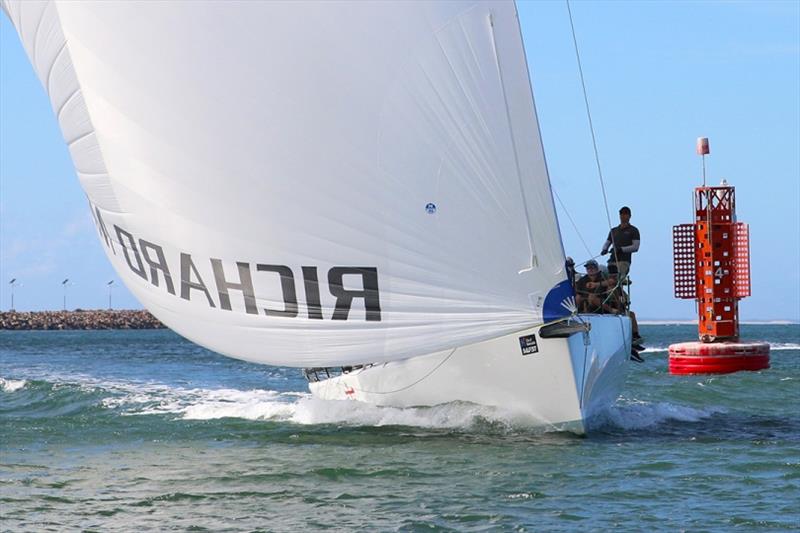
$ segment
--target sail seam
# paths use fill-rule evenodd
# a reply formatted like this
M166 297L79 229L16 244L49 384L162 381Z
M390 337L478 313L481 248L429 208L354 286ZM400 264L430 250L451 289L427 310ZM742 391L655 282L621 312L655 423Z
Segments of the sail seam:
M87 178L108 176L108 172L85 172L78 169L76 169L77 174L79 174L81 178L82 177L87 177Z
M89 132L79 135L66 143L70 147L74 144L94 134L96 132L93 130L89 131Z
M497 49L496 37L494 29L494 23L490 12L488 19L492 41L492 49L494 54L498 77L500 82L509 134L511 143L520 191L523 203L523 211L525 216L530 254L530 262L529 266L520 270L519 274L532 270L535 265L536 261L530 218L527 208L528 204L523 185L518 153L515 141L513 128L508 102L504 79Z
M531 76L529 63L522 33L518 10L518 6L514 2L514 9L515 17L517 22L516 26L519 39L522 44L522 53L524 60L526 78L528 82L528 90L530 91L532 108L537 135L538 143L541 150L541 155L548 187L550 190L550 206L556 223L558 240L561 249L562 257L566 255L565 249L561 233L560 226L555 203L553 196L554 192L547 163L547 157L545 153L542 139L541 126L539 119L535 101L533 97L533 82Z
M19 34L23 43L25 42L25 38L23 34L24 30L23 21L23 15L24 5L20 0L18 11L17 23L19 30Z
M45 17L46 10L50 5L49 1L45 6L39 19L36 26L34 34L33 39L32 60L34 65L38 65L38 55L37 57L39 35L40 29L42 22Z
M79 92L80 94L80 89L79 87L74 90L60 106L56 114L57 119L60 124L61 120L63 111L66 107Z
M482 152L480 143L474 141L475 131L464 132L461 128L456 128L457 133L461 142L470 149L463 153L464 157L469 157L471 166L482 168L486 172L493 175L492 166L486 155ZM439 91L435 82L423 68L423 70L430 87L438 97L443 109L445 109L448 118L454 125L458 123L457 119L446 105L447 99L443 97ZM488 134L489 129L479 112L474 111L476 107L474 100L468 93L463 84L459 83L457 87L461 90L461 94L470 105L483 131ZM448 66L455 79L459 79L452 61L441 41L437 33L436 38L443 56ZM493 201L498 205L502 205L502 202L492 190L487 191L491 196ZM465 41L469 41L465 35ZM463 33L463 25L461 25L462 31Z
M94 179L94 188L86 191L87 195L94 204L99 205L110 212L124 213L114 189L102 149L96 135L93 145L85 150L72 151L74 144L96 132L88 106L85 105L81 117L88 126L89 132L77 136L67 142L78 176L82 178ZM66 52L68 64L63 68L71 75L70 86L75 86L63 103L59 105L57 112L54 104L54 109L63 133L67 130L61 123L62 114L68 103L83 93L80 81L69 51L69 40L61 27L61 37L63 41L49 68L46 81L46 89L52 100L51 88L56 64ZM96 149L98 154L101 172L82 172L79 167L96 167L97 158L91 151ZM60 17L58 6L53 4L55 19L60 25ZM86 159L91 157L91 162Z
M48 95L52 97L51 82L52 74L55 68L56 62L57 64L63 52L66 50L67 42L66 37L60 48L49 67L48 72L46 79L46 88Z

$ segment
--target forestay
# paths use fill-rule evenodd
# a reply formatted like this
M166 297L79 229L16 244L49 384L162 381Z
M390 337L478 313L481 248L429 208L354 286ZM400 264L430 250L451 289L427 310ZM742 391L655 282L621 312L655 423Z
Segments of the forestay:
M286 2L2 2L50 98L110 260L128 287L166 325L197 343L233 357L265 363L299 366L374 362L406 358L500 336L566 314L564 260L514 3L497 1L304 3Z

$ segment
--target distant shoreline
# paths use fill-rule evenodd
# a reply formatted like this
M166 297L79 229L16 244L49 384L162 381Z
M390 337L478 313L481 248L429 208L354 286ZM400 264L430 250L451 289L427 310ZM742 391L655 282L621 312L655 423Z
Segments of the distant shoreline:
M14 311L0 312L0 330L99 330L122 329L161 329L166 328L161 322L148 312L144 310L78 310L71 311L46 311L18 312Z
M0 330L99 330L122 329L165 329L164 325L146 310L84 310L79 309L71 311L38 311L24 312L10 311L0 312ZM654 320L639 320L640 325L696 325L698 320L674 319L656 319ZM758 325L797 325L797 322L790 320L765 320L763 321L742 321L741 324Z

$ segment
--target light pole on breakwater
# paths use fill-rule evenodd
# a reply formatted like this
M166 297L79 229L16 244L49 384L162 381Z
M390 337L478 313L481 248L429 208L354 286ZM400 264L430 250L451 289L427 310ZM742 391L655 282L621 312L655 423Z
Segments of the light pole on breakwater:
M72 284L69 279L70 278L67 278L62 281L63 291L63 310L66 311L67 309L66 299L67 297L67 287Z
M11 301L10 310L13 311L15 310L14 297L14 291L15 287L21 286L22 284L17 282L17 278L12 278L9 283L9 284L11 288Z
M112 308L112 287L114 283L114 280L110 280L107 284L108 290L108 309L111 310Z

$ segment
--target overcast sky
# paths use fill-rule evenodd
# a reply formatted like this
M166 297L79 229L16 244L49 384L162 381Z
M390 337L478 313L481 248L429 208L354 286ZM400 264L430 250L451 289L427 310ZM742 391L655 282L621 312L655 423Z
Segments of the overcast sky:
M614 223L619 205L630 205L643 242L632 266L634 308L640 317L651 319L694 318L694 303L672 298L671 225L691 221L693 187L700 183L700 162L693 149L697 136L710 136L709 182L716 183L723 177L736 186L739 219L751 225L753 296L740 305L743 320L800 319L800 2L649 2L574 2L572 7L604 176ZM99 308L108 306L107 282L114 279L113 307L141 307L118 280L103 252L51 107L8 19L1 15L0 30L0 309L10 307L10 278L21 281L14 299L18 310L61 309L63 296L62 281L70 277L67 307ZM552 184L578 228L579 234L559 205L560 224L567 252L579 261L598 253L608 230L581 90L566 7L563 2L519 2L520 17Z

